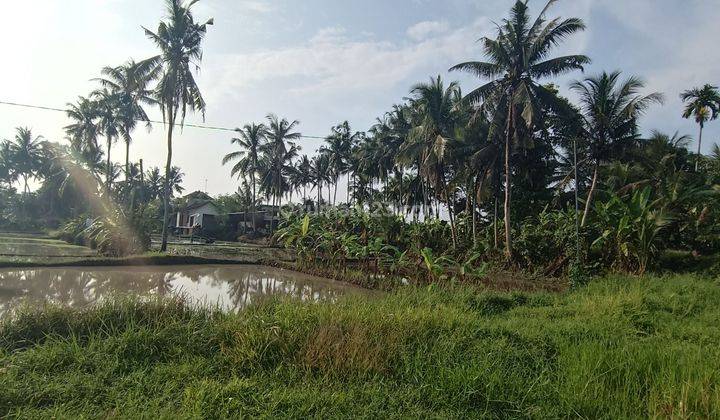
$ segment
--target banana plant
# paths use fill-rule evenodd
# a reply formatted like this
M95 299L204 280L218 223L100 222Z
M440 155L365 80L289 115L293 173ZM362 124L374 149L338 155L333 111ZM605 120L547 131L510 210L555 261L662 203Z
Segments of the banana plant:
M442 256L438 257L435 256L430 248L424 248L420 251L423 261L423 266L427 273L428 279L432 282L437 282L447 278L446 271L446 267L443 263L448 259Z
M597 226L601 234L591 245L596 251L600 251L612 258L611 265L617 268L634 272L639 275L643 275L649 265L660 249L661 232L672 222L672 217L667 211L660 207L660 200L651 201L651 187L647 187L634 193L628 202L613 194L607 202L596 204Z

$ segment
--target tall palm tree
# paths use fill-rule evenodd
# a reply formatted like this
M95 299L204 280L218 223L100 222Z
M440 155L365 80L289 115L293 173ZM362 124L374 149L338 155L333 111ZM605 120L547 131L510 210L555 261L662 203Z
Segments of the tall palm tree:
M313 183L317 191L317 206L316 210L319 214L322 201L322 185L331 182L331 177L330 160L328 155L324 153L319 153L313 157L312 162Z
M296 163L294 172L292 172L293 184L296 188L302 188L303 192L303 206L307 199L307 186L312 184L314 179L312 163L310 159L307 155L302 155Z
M475 61L458 64L450 69L465 71L490 81L469 93L465 99L476 105L488 99L499 104L497 118L504 120L505 141L504 154L505 178L505 200L504 207L505 229L505 254L508 259L512 259L511 218L511 155L513 146L530 146L530 133L542 117L542 108L557 106L558 100L554 93L538 82L538 80L566 73L575 70L582 70L584 65L591 61L585 55L571 55L549 58L550 51L567 37L586 28L583 21L577 18L545 20L545 14L556 0L550 0L532 23L526 1L517 0L511 10L510 18L504 19L498 27L495 39L481 38L483 50L489 61L485 62Z
M160 170L157 166L147 171L145 175L145 182L147 186L149 195L151 200L163 197L164 185L164 179L160 172Z
M159 55L148 59L148 66L157 67L160 79L156 88L156 98L163 114L163 120L167 126L167 159L165 168L164 211L161 251L166 251L168 234L170 186L167 182L171 178L172 160L172 146L173 130L178 121L183 126L187 110L200 111L204 115L206 105L192 72L191 67L198 69L202 58L202 43L207 31L207 26L213 24L212 18L202 24L196 22L191 12L191 7L199 0L191 0L185 4L178 0L166 0L167 20L160 23L156 32L143 28L146 34L156 45L160 51Z
M90 99L80 96L76 104L68 103L67 106L66 114L72 123L64 127L65 130L71 142L76 145L76 148L83 150L99 149L97 139L100 129L97 122L99 115L96 102Z
M34 136L30 128L17 127L16 134L13 140L9 142L8 151L9 157L15 172L23 179L24 187L24 193L27 194L30 192L28 183L29 179L36 177L42 165L43 155L43 144L44 140L42 136Z
M12 161L12 150L9 141L5 140L5 141L0 142L0 182L4 182L8 184L8 188L11 188L12 184L16 181L18 176L17 172L14 168Z
M171 197L173 197L175 193L179 194L183 193L185 189L182 185L185 174L181 170L178 166L173 166L170 171L168 179L163 178L162 183L168 186L170 193Z
M582 135L588 143L588 158L593 166L591 183L585 204L581 227L585 227L597 185L599 169L602 164L622 155L630 146L634 145L638 137L637 120L652 103L663 103L663 97L661 93L639 94L646 84L638 77L631 77L624 81L620 81L620 71L609 73L604 72L600 75L588 77L581 81L574 81L569 88L579 94L582 125Z
M273 193L276 199L276 205L281 206L283 190L282 186L283 178L283 170L290 157L288 151L294 150L297 155L297 149L293 141L297 140L301 138L301 133L292 131L299 125L299 121L295 120L291 122L284 118L280 118L272 113L267 116L268 122L266 135L268 142L265 146L274 172L272 175L274 182Z
M348 163L353 145L360 135L359 133L352 133L348 120L344 122L332 128L332 132L325 140L327 150L329 154L334 186L333 203L336 204L338 182L340 176L348 172Z
M145 61L139 63L131 60L120 66L103 68L101 73L104 77L97 79L103 87L107 89L115 95L118 107L117 111L120 122L120 134L123 138L126 147L125 168L126 178L128 178L130 170L129 152L132 132L139 121L145 122L149 131L151 127L148 116L142 105L156 105L153 93L148 87L150 81L156 78L159 67L153 66L151 62Z
M221 163L225 165L230 162L238 162L231 168L231 176L240 175L244 177L249 175L252 187L252 199L254 203L257 199L256 192L256 177L260 169L260 153L265 142L267 130L264 124L247 124L241 129L236 127L235 131L239 134L239 137L231 139L231 144L237 144L240 148L240 150L225 155Z
M421 83L414 86L411 91L413 105L419 110L418 123L410 132L407 147L418 151L420 155L420 175L438 191L441 191L445 199L451 224L453 246L457 246L457 239L454 216L454 195L448 185L449 178L448 169L448 163L455 139L456 130L459 126L460 116L457 111L461 96L457 82L452 82L446 88L440 76L431 79L429 83Z
M119 107L118 96L107 89L103 89L92 92L92 96L96 103L95 107L97 111L98 119L98 129L105 136L107 145L106 158L106 186L107 192L111 190L113 179L114 181L111 153L112 144L119 138L122 128L122 123L119 112Z
M682 101L686 103L686 107L683 113L683 118L687 119L693 117L699 126L698 148L697 157L695 165L695 171L699 170L698 169L701 153L703 129L706 122L717 119L720 108L720 92L718 92L718 87L706 83L702 88L696 88L682 92L680 96Z

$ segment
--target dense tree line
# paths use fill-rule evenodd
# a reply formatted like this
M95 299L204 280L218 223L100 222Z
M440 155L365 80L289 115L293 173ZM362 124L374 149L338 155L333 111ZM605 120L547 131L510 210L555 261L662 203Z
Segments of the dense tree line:
M354 131L346 121L332 128L322 148L313 155L301 154L299 122L269 114L265 121L246 123L231 141L238 149L221 159L242 182L238 194L221 198L228 210L253 209L263 200L279 206L301 201L305 210L320 212L323 207L385 208L408 223L447 223L450 249L460 252L474 247L501 250L506 261L529 260L528 233L538 226L576 226L583 254L603 248L602 258L631 270L644 271L647 257L666 247L703 253L718 248L718 148L709 156L700 155L703 127L719 115L720 99L717 87L710 84L682 92L682 117L694 119L699 125L698 153L687 150L691 137L654 132L649 136L641 135L640 118L665 99L661 93L647 91L641 77L614 72L588 75L568 86L580 99L575 103L560 95L554 77L583 70L591 59L583 55L553 56L553 49L586 26L581 19L546 18L551 3L533 20L525 2L517 1L492 37L480 39L485 61L462 62L449 69L474 74L481 83L465 94L457 82L446 82L439 75L412 87L407 98L394 106L366 131ZM174 126L182 125L188 111L204 112L206 106L191 69L202 61L202 41L212 20L198 24L190 11L194 2L167 0L167 16L154 31L144 31L158 49L157 56L102 69L96 90L68 105L67 144L52 143L24 128L0 145L0 192L4 196L2 212L4 225L44 222L55 223L87 215L95 217L110 210L83 197L97 195L130 220L138 220L151 206L166 244L171 196L182 191L182 172L171 164ZM152 129L147 110L156 106L162 111L168 149L165 171L129 161L133 134L139 125ZM118 141L124 145L124 166L113 163L111 150ZM346 203L338 203L338 187L347 184ZM33 181L41 186L31 192Z
M561 96L552 80L555 76L582 69L591 59L581 55L553 57L551 49L586 26L580 19L545 19L547 8L533 21L524 2L517 1L493 38L480 39L486 61L465 62L450 69L469 72L484 82L466 95L455 82L447 83L438 76L411 88L408 100L394 106L365 133L353 133L346 122L334 128L325 145L313 159L297 159L287 170L287 192L317 188L320 203L322 189L327 186L327 202L334 205L339 176L348 175L348 203L369 206L382 202L413 220L447 219L452 249L469 249L490 237L490 248L503 249L506 261L529 261L533 246L542 249L544 244L527 242L529 233L541 226L559 231L576 224L582 254L592 253L606 265L644 273L651 258L664 248L686 249L698 253L713 252L720 246L718 171L720 152L716 145L710 157L687 150L691 137L654 132L643 137L639 124L643 114L665 101L661 93L647 91L641 77L613 72L586 76L568 86L579 98L576 104ZM716 118L720 101L717 87L709 85L681 93L686 106L682 117L696 119L702 132L705 123ZM238 165L233 171L242 175L265 173L264 164L257 167ZM566 247L575 248L570 240L545 254L559 253L562 261L568 261ZM546 264L552 265L554 256L545 255ZM517 237L522 243L522 250L513 246Z

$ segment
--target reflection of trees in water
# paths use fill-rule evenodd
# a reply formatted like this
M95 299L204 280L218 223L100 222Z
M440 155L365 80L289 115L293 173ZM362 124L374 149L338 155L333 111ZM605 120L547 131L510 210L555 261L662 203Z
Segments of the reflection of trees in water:
M0 314L24 303L38 308L47 302L70 307L82 307L95 303L104 298L131 294L136 295L144 295L152 292L165 293L171 286L172 274L125 272L117 270L103 270L85 271L78 269L38 269L34 270L0 271Z
M256 303L275 296L285 296L302 300L334 300L344 292L340 289L330 287L312 280L299 278L293 278L293 274L279 273L269 274L258 269L242 271L229 270L218 274L225 275L214 280L229 284L228 298L232 308L236 310L241 309L252 303Z
M81 306L92 302L92 297L89 291L94 281L93 276L77 270L63 269L59 270L28 270L0 272L0 313L24 303L35 306L39 306L48 301L67 306Z
M342 288L295 273L257 267L236 267L212 267L192 268L171 272L152 270L145 271L132 269L105 269L99 268L86 271L82 269L43 269L0 271L0 314L23 303L38 307L49 302L71 307L83 307L109 297L133 295L157 295L166 297L183 292L198 302L207 298L189 290L183 290L176 284L180 280L188 280L202 287L197 288L203 294L221 291L220 299L226 308L236 310L274 296L286 296L303 300L334 300L345 292Z

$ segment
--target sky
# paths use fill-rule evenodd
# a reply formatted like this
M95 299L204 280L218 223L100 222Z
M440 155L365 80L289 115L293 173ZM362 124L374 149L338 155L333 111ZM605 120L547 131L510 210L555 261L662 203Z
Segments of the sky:
M377 118L408 95L411 86L438 74L447 80L458 80L466 93L483 81L446 70L459 62L483 59L477 40L494 32L495 23L506 17L513 0L202 0L193 7L197 20L215 18L204 43L204 56L197 80L208 105L204 124L232 128L263 120L269 112L300 122L299 131L308 136L327 136L331 127L347 119L354 130L366 131ZM145 37L142 26L155 30L165 11L162 0L4 0L0 17L0 37L3 41L3 62L0 68L0 101L64 108L65 104L91 92L102 67L154 56L154 45ZM697 136L697 124L682 118L681 91L707 83L720 84L720 0L559 0L547 15L583 18L588 29L558 47L556 54L583 53L593 60L584 75L616 70L645 79L648 92L659 91L666 95L665 105L652 107L641 121L643 133L653 130ZM230 177L230 168L221 166L221 157L234 150L230 142L233 133L187 127L175 135L173 162L184 171L186 190L207 190L211 195L236 191L239 182ZM0 105L0 139L12 138L16 126L28 127L50 141L64 141L63 127L69 123L63 113ZM141 127L134 133L130 159L143 159L146 167L163 165L166 157L164 127L156 124L150 132ZM703 152L720 140L720 121L707 124L703 140ZM565 96L574 97L566 88L571 81L585 76L577 72L554 80ZM323 140L302 139L302 152L312 156ZM113 146L112 159L124 162L124 145ZM535 14L544 6L546 0L529 0ZM188 123L203 124L202 115L189 115ZM153 109L150 116L160 120L160 111Z

